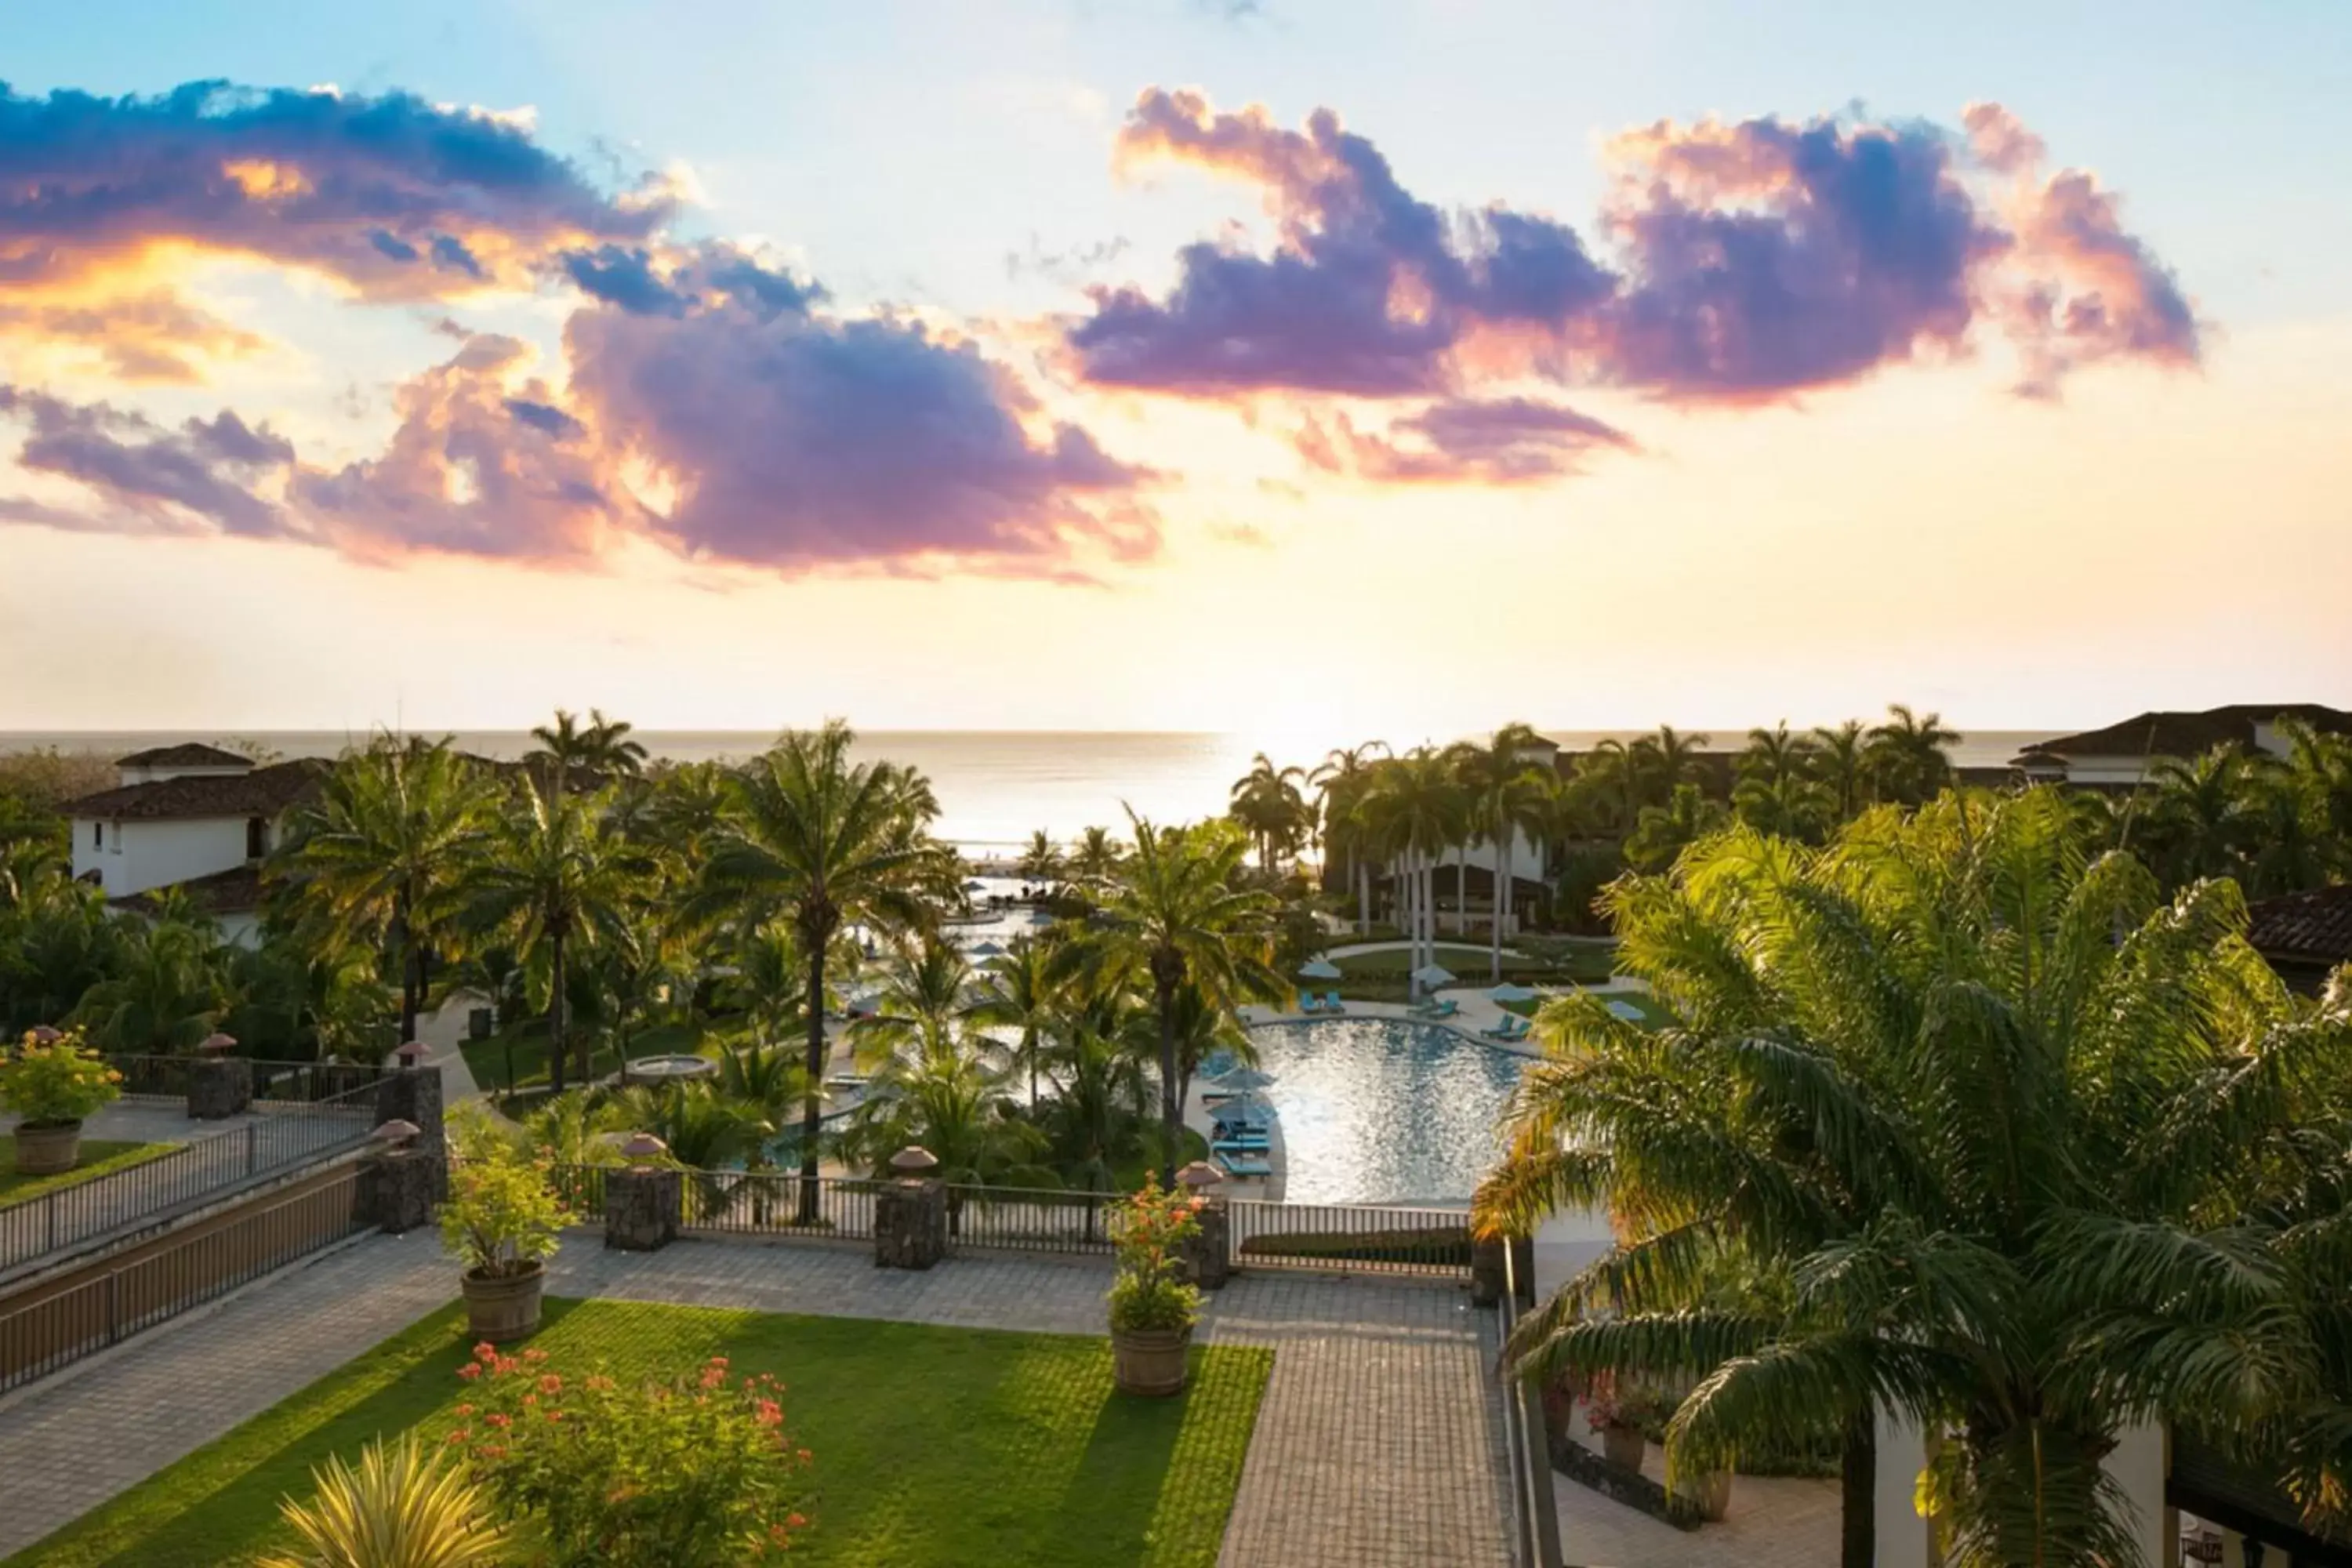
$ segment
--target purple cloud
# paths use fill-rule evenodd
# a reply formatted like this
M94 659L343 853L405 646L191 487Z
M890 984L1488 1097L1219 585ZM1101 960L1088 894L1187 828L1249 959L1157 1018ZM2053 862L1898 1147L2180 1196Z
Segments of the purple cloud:
M28 471L74 481L107 502L104 516L81 519L81 526L125 532L184 533L209 530L231 535L266 537L289 531L284 510L257 492L257 488L292 467L292 446L266 427L251 427L232 412L208 420L191 418L174 430L104 404L76 405L37 392L0 384L0 416L21 420L28 427L16 463ZM49 521L57 510L16 497L5 510L22 521Z
M2034 188L2007 220L1984 188L1990 175L2031 174L2041 142L1997 106L1970 110L1967 139L1927 126L1778 120L1654 125L1611 144L1620 179L1598 228L1609 244L1598 258L1566 225L1500 205L1449 216L1405 190L1375 146L1319 109L1299 132L1279 127L1262 108L1217 112L1201 93L1150 89L1139 98L1117 142L1119 163L1172 158L1259 185L1279 232L1270 251L1199 243L1180 251L1178 283L1159 299L1133 287L1095 287L1088 312L1066 326L1062 340L1079 374L1094 384L1210 398L1263 394L1463 397L1477 386L1531 375L1559 384L1615 385L1680 402L1758 402L1852 383L1916 356L1963 354L1988 319L2051 374L2097 358L2195 363L2194 312L2144 244L2121 229L2112 196L2072 171Z
M1508 485L1541 482L1580 471L1580 458L1595 449L1638 450L1636 443L1621 429L1570 407L1512 396L1489 400L1447 400L1391 422L1384 435L1360 432L1343 411L1325 420L1310 414L1294 440L1298 452L1314 468L1380 482Z

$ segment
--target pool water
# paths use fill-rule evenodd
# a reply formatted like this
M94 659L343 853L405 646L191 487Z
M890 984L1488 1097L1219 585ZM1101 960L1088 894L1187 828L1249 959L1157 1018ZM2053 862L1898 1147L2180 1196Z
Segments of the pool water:
M1276 1080L1261 1092L1278 1112L1286 1159L1285 1197L1293 1203L1465 1205L1501 1151L1500 1118L1526 1058L1444 1029L1397 1019L1363 1017L1261 1026L1251 1030L1263 1067Z

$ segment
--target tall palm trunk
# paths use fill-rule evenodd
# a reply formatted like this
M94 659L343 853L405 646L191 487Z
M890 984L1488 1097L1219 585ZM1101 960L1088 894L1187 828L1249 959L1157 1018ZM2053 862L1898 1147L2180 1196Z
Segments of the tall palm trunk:
M1501 981L1501 956L1504 916L1507 901L1514 845L1509 840L1515 829L1504 826L1497 842L1491 898L1490 984L1498 985Z
M410 900L404 891L395 909L394 936L401 955L401 1006L399 1045L415 1040L421 1006L422 959L420 946L415 935L409 917Z
M564 937L559 932L551 932L551 993L549 1015L550 1043L549 1049L551 1089L555 1093L564 1092L565 1081L567 1005L567 970ZM590 1072L584 1056L579 1065L579 1078L584 1086Z
M1357 887L1359 909L1358 932L1359 936L1368 936L1370 923L1370 883L1368 865L1351 848L1350 857L1352 876Z
M1874 1525L1876 1453L1874 1415L1867 1410L1848 1419L1843 1445L1841 1470L1841 1568L1873 1568L1874 1561Z
M1181 1111L1178 1098L1177 1068L1173 1007L1177 986L1162 979L1156 984L1159 1016L1159 1050L1163 1144L1160 1175L1162 1188L1172 1191L1175 1181L1175 1154L1178 1149Z
M808 1078L802 1121L801 1180L798 1205L798 1222L803 1225L813 1225L819 1215L819 1176L818 1136L821 1119L820 1097L827 1057L824 997L825 940L822 937L808 943L811 955L807 1003L806 1063Z

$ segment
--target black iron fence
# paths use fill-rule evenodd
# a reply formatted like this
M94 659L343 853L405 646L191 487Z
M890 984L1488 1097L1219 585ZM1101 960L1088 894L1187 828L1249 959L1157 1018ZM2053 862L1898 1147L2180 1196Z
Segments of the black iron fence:
M306 1103L341 1099L356 1089L373 1087L399 1069L376 1064L251 1059L255 1100L280 1103ZM148 1098L186 1098L194 1068L205 1058L188 1056L112 1054L106 1058L108 1064L124 1076L121 1089L125 1095Z
M871 1239L874 1235L877 1182L836 1177L804 1178L797 1172L688 1172L684 1174L682 1227L710 1234L802 1236L819 1238Z
M251 1205L141 1246L116 1261L94 1265L65 1279L45 1281L0 1304L0 1391L31 1381L365 1228L358 1217L356 1167L348 1164L282 1196L256 1199Z
M950 1185L947 1191L949 1251L992 1249L1065 1253L1108 1253L1113 1249L1112 1206L1118 1200L1110 1194L1082 1191Z
M0 1273L58 1252L156 1225L248 1182L285 1172L346 1150L365 1139L374 1124L375 1087L371 1083L346 1089L335 1098L263 1104L240 1126L194 1140L164 1154L88 1179L56 1187L27 1199L0 1206Z
M1237 1267L1277 1266L1352 1271L1469 1277L1472 1243L1466 1215L1463 1211L1413 1207L1301 1205L1235 1199L1228 1204L1234 1261Z

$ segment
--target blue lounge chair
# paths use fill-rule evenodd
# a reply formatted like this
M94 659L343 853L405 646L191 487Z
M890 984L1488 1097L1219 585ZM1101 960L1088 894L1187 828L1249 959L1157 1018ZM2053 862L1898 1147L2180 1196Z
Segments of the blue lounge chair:
M1248 1155L1265 1155L1270 1152L1270 1142L1263 1137L1219 1140L1211 1143L1212 1152L1220 1154L1235 1153Z
M1263 1160L1242 1155L1219 1152L1215 1157L1230 1175L1244 1178L1270 1178L1273 1173L1270 1163Z
M1228 1108L1212 1117L1213 1122L1219 1131L1265 1131L1271 1127L1272 1118L1260 1110Z
M1501 1026L1482 1030L1483 1037L1504 1042L1515 1042L1525 1037L1530 1032L1527 1020L1511 1015Z
M1343 1014L1347 1010L1339 992L1328 992L1322 1005L1322 1011L1332 1014Z

